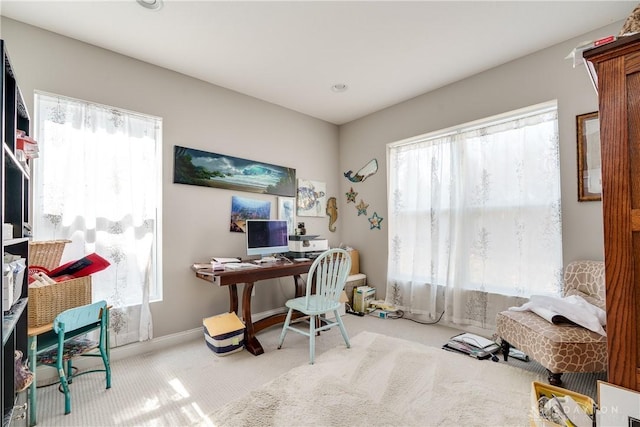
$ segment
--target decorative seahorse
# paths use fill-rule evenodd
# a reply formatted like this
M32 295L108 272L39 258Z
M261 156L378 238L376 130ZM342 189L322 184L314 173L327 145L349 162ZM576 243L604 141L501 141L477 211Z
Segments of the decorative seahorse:
M328 227L331 232L335 232L336 228L334 225L337 220L338 216L337 202L335 197L330 197L327 201L326 213L329 217L329 227Z

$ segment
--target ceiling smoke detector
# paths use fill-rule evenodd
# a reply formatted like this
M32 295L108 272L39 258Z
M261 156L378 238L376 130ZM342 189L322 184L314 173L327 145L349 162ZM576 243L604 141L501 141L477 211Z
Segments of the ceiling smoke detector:
M139 4L143 7L150 10L156 10L156 11L162 8L163 4L163 0L136 0L138 4Z
M344 92L348 90L348 86L345 84L341 83L337 83L332 86L331 89L334 92Z

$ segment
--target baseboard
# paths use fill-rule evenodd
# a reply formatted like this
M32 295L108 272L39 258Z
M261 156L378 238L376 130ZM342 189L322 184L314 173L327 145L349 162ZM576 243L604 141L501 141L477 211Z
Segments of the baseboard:
M287 308L285 307L281 307L283 308L278 308L258 313L253 314L252 316L253 322L255 322L263 318L265 318L272 315L285 313L287 312Z
M132 343L122 346L110 349L110 360L112 365L119 360L126 358L159 351L196 339L202 338L204 343L202 327L197 328L168 335L152 339L148 341ZM46 366L38 366L36 372L37 386L45 385L57 382L58 378L56 369ZM102 365L101 358L86 358L80 358L74 359L74 365L80 372L98 368ZM279 308L255 314L252 317L254 322L274 314L280 314L287 311L285 308Z
M109 353L110 359L112 365L122 359L139 355L158 351L175 346L202 336L203 332L202 327L160 337L148 341L132 343L123 346L112 348ZM50 384L58 381L57 371L49 366L37 366L36 375L38 386ZM74 359L74 366L81 372L93 369L98 369L102 366L102 362L100 358L84 357Z

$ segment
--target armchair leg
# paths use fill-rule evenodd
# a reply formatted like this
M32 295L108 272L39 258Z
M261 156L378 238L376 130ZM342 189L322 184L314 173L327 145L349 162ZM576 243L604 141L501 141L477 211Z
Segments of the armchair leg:
M550 384L555 386L559 386L563 383L561 379L562 373L552 373L551 371L547 370L548 376L548 380Z
M503 358L505 362L508 361L509 352L511 347L510 343L503 339L501 339L501 350L503 354Z

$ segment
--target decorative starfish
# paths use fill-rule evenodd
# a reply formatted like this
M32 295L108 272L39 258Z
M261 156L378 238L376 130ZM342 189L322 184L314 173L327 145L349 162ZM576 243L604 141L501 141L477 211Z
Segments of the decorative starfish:
M374 212L373 216L368 219L370 223L370 229L374 229L375 228L380 229L380 225L383 219L381 216L380 218L376 212Z
M351 186L350 192L345 193L347 197L347 203L351 202L355 203L357 194L359 193L355 192Z
M360 203L357 205L356 206L356 207L358 211L358 216L363 215L367 215L367 209L369 205L370 204L365 204L363 200L361 199Z

